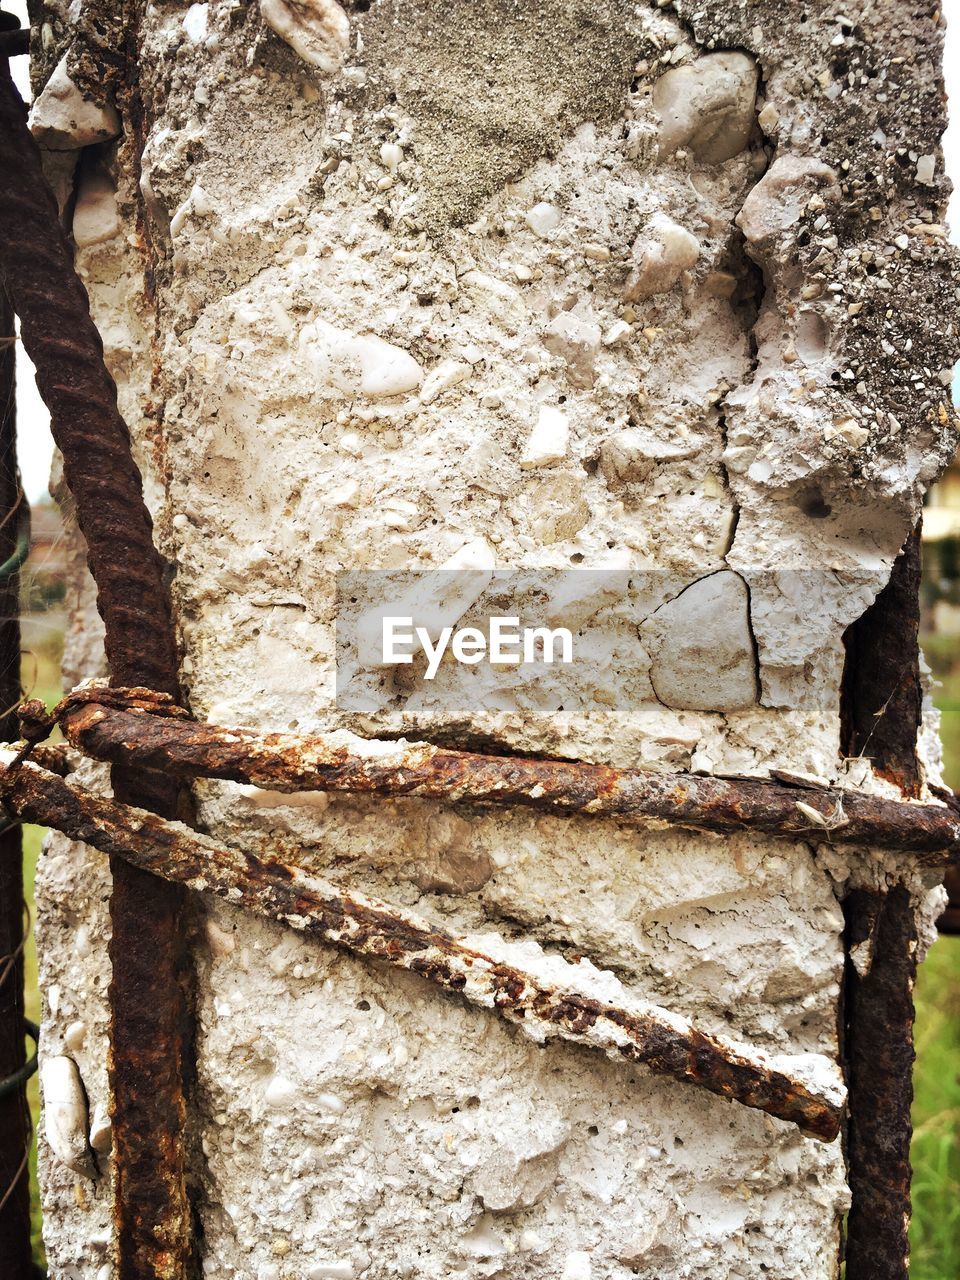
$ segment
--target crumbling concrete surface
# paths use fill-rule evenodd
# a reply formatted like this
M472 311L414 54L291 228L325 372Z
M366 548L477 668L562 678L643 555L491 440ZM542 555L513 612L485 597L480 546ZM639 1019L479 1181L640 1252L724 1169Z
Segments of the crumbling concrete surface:
M216 723L485 743L614 764L763 776L773 769L895 792L862 762L839 759L842 632L875 597L957 437L947 390L957 352L955 264L944 235L939 21L915 4L539 0L535 3L294 0L142 7L123 29L110 3L40 6L35 127L58 182L171 573L190 709ZM820 1145L785 1123L565 1044L543 1045L407 975L352 957L198 896L193 906L197 1006L190 1162L203 1273L226 1280L500 1276L518 1280L834 1278L847 1191L841 1144ZM899 876L898 858L741 835L721 838L510 810L471 812L424 800L283 794L213 782L196 786L199 824L219 841L303 861L330 883L408 908L454 932L610 969L627 992L766 1052L836 1056L845 886ZM333 698L337 572L443 568L644 569L654 585L629 607L601 592L557 607L577 625L631 640L631 664L574 681L561 705L519 680L451 720L428 690L386 680L372 709L343 711ZM105 1068L107 873L99 855L55 838L42 861L39 890L46 1056L58 1108L40 1158L52 1273L76 1280L110 1277L110 1167ZM88 593L79 597L70 676L98 675ZM909 879L918 904L934 881Z

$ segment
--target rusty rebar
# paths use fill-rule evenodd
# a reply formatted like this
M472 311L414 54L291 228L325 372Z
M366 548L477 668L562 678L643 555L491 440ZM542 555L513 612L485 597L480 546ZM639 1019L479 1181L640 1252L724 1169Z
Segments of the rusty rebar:
M917 746L923 699L919 663L921 536L919 524L908 538L888 580L872 605L846 631L843 638L845 654L841 708L841 735L847 755L870 757L875 771L896 784L907 796L918 796L922 784Z
M9 176L0 198L0 269L21 322L21 339L36 368L37 385L51 415L51 432L62 454L65 479L74 499L105 626L105 650L113 682L123 685L143 684L178 695L176 642L167 592L126 424L119 412L115 385L105 365L102 346L59 219L56 202L43 177L39 152L27 128L25 109L5 67L0 70L0 171ZM109 1062L114 1145L116 1268L118 1280L185 1280L190 1252L190 1218L185 1186L183 1060L186 1016L182 982L184 962L180 916L181 894L118 859L114 865L111 904L111 1048ZM177 811L177 780L116 767L114 794L168 815Z
M851 953L845 984L846 1063L849 1098L847 1150L851 1205L847 1221L846 1280L907 1280L909 1272L910 1164L914 1010L912 994L917 970L915 912L906 888L898 885L887 892L854 891L844 902L847 946Z
M59 221L56 201L43 176L39 152L26 125L26 111L6 70L0 77L0 171L17 180L6 182L0 202L0 268L21 324L21 341L35 366L38 389L51 414L51 431L63 456L65 480L76 503L78 522L87 544L91 571L97 585L97 605L106 625L105 649L113 681L123 685L143 684L175 695L178 689L176 648L161 558L153 543L151 518L142 499L141 476L132 456L129 432L117 406L116 386L104 363L102 342L90 315L87 294L73 266L72 253Z
M26 938L21 829L6 822L0 830L0 1077L8 1083L0 1093L0 1257L11 1280L29 1280L32 1270L28 1153L31 1139L31 1125L26 1093L26 1057L24 1043L25 992L23 951ZM16 454L16 394L14 313L7 290L0 284L0 525L0 650L0 731L6 736L17 719L13 709L20 696L19 564L23 558L15 554L19 535L30 527L19 518L24 500L19 481ZM17 51L15 41L24 34L17 31L18 19L4 12L0 16L0 65Z
M8 59L17 56L28 55L30 47L30 30L26 29L6 30L0 31L0 58Z
M4 60L29 53L30 39L30 28L21 28L19 18L15 15L5 11L0 11L0 57Z
M887 892L853 891L844 901L846 960L843 996L843 1051L850 1088L846 1141L851 1203L845 1242L846 1280L909 1280L910 1162L914 1008L913 990L917 967L915 909L906 886L896 885ZM844 750L849 754L869 753L879 773L897 783L907 795L918 795L921 783L917 746L922 707L919 656L921 527L917 524L896 561L889 581L872 605L846 632L841 708Z
M494 1011L539 1042L556 1037L597 1049L612 1059L640 1063L657 1073L704 1089L796 1124L813 1137L832 1142L838 1131L844 1091L836 1064L824 1056L767 1055L699 1030L685 1018L654 1005L625 998L623 1007L585 993L584 988L601 977L592 966L580 966L543 954L541 975L517 967L510 959L510 946L493 937L486 952L403 909L343 892L296 867L228 847L147 812L94 795L30 763L3 770L0 786L7 809L22 819L51 826L116 858L128 859L144 871L198 891L212 893L248 911L316 937L360 957L381 961L417 974L447 992Z
M61 703L58 717L70 743L94 758L192 778L205 777L243 782L282 792L315 789L417 797L485 805L527 806L568 814L665 823L717 833L756 831L780 838L813 842L837 841L908 852L927 863L947 862L960 856L960 822L954 809L943 803L899 802L855 791L792 785L771 779L715 777L625 769L565 760L486 755L445 749L422 743L373 743L344 735L263 734L246 728L226 728L163 714L164 703L150 700L149 691L112 690L108 706L96 689L87 689Z
M32 1273L29 1186L29 1172L26 1157L32 1139L23 1068L26 1060L24 1037L24 968L25 916L21 832L18 825L5 824L0 831L0 1078L12 1081L10 1089L0 1092L0 1257L3 1261L3 1275L10 1280L28 1280ZM18 517L23 498L16 465L15 349L12 343L0 343L0 563L17 561L14 552L23 523ZM16 724L15 706L20 697L19 574L15 568L0 575L0 731L5 737ZM5 290L0 286L0 338L13 335L13 311Z

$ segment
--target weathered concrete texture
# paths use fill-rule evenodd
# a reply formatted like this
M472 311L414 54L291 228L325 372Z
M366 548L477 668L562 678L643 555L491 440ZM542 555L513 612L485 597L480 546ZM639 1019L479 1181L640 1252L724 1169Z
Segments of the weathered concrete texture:
M47 835L37 867L35 892L37 904L36 934L43 1007L41 1062L66 1055L76 1064L86 1099L84 1107L74 1109L72 1139L76 1148L86 1144L84 1173L54 1155L44 1115L37 1131L43 1205L48 1234L54 1238L50 1262L66 1277L97 1276L109 1257L111 1230L109 1091L107 1082L109 961L105 950L110 936L110 878L105 858L55 832ZM71 503L55 460L51 490L66 514L67 578L66 604L68 623L63 669L65 683L89 673L105 673L102 624L95 610L93 585L87 570L83 540L70 515ZM91 785L103 785L109 773L102 765L89 765L82 772ZM41 1104L46 1108L47 1075L40 1074Z
M43 75L61 60L87 93L115 92L125 135L80 165L76 239L174 575L191 708L217 722L423 735L449 730L428 695L392 690L372 722L333 705L334 573L341 569L569 567L661 570L638 615L569 600L569 617L621 628L637 646L630 676L580 684L561 712L522 688L473 709L455 729L505 745L622 763L746 774L779 768L837 778L841 634L881 587L929 482L955 446L945 384L955 356L953 263L943 236L938 27L911 4L680 3L676 10L615 0L450 5L392 0L338 7L332 0L265 0L262 6L149 7L126 39L140 54L138 90L125 83L111 6L88 2L69 52L65 16L53 17ZM405 977L345 958L215 904L200 916L195 1178L207 1274L227 1278L492 1276L589 1280L836 1276L839 1220L847 1201L842 1154L730 1104L611 1067L567 1046L543 1049ZM742 837L723 840L518 813L451 813L427 802L285 797L212 783L197 788L201 823L219 839L307 854L327 879L408 906L461 932L497 932L610 968L629 990L770 1051L835 1053L842 919L835 892L853 878L896 874L896 858L863 861ZM45 973L70 999L45 1013L45 1053L63 1052L66 1019L87 1021L98 1046L105 918L75 895L95 883L90 861L51 864L43 880ZM98 1276L104 1181L85 1183L44 1154L51 1259L64 1277ZM101 1057L76 1055L90 1098L101 1099ZM73 956L72 910L86 925L90 957Z

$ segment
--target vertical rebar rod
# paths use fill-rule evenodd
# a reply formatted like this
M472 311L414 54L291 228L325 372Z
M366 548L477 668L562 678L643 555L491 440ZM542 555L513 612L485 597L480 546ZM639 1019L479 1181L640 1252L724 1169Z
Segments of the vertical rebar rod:
M885 892L853 891L844 903L847 947L861 949L863 974L850 962L845 987L846 1059L849 1111L847 1154L852 1199L847 1228L846 1280L904 1280L908 1277L911 1167L910 1162L914 1008L913 990L916 973L916 929L910 895L902 885Z
M14 1081L25 1064L23 947L25 935L21 826L4 823L0 829L0 1078L9 1082L0 1093L0 1255L4 1280L28 1280L32 1273L28 1153L31 1133L25 1081ZM7 292L0 286L0 566L14 560L21 524L19 507L21 496L16 461L14 313ZM0 734L7 741L17 722L16 709L20 694L19 574L15 568L0 574Z
M916 747L922 711L922 692L919 665L920 579L920 525L908 537L893 567L891 577L869 609L844 634L845 661L841 715L844 750L849 757L866 756L880 775L898 785L906 796L915 797L920 793L921 779Z
M909 1280L910 1160L914 1012L913 990L916 973L916 931L910 895L903 885L886 892L854 891L844 901L847 959L844 989L844 1053L849 1091L847 1145L848 1175L852 1198L846 1236L846 1280ZM844 748L848 755L868 755L879 773L898 784L907 796L917 796L921 785L916 746L921 712L919 647L920 526L916 526L895 563L889 583L847 633L842 705Z
M104 363L102 345L33 140L26 123L26 111L5 68L0 68L0 172L13 177L0 192L0 269L20 319L23 344L36 366L38 388L51 414L51 430L63 457L65 479L74 499L105 626L105 650L114 684L141 684L179 696L175 635L162 561L152 541L152 527L126 425L118 409L116 387ZM115 1196L115 1270L117 1280L185 1280L190 1263L190 1215L185 1180L184 1043L188 1033L184 948L181 925L182 891L114 858L111 906L111 1043L109 1065L113 1125ZM179 790L174 778L116 767L112 773L116 798L169 817L177 814Z

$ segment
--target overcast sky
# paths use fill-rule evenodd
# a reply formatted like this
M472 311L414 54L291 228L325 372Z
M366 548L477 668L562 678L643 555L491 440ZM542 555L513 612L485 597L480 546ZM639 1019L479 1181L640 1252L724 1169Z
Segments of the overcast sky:
M18 344L17 361L18 455L23 484L28 500L32 502L43 496L47 489L53 445L49 429L49 417L36 389L33 367ZM18 57L11 60L12 75L22 96L26 99L30 93L26 57ZM16 14L23 26L27 25L26 0L13 0L4 7Z
M46 411L36 391L32 367L23 352L18 347L18 413L19 457L24 486L29 500L34 501L45 493L49 476L52 445ZM957 105L951 100L950 123L944 142L946 165L956 184L960 187L960 0L945 0L942 7L947 20L945 71L948 94L957 99ZM14 78L25 97L29 92L26 57L13 59ZM960 244L960 191L951 202L953 210L951 238ZM26 24L26 0L8 0L8 7Z

